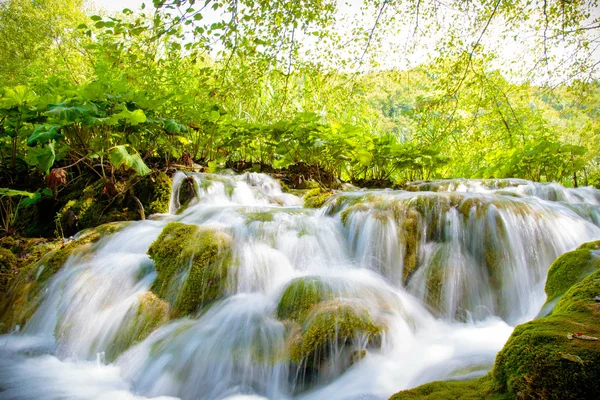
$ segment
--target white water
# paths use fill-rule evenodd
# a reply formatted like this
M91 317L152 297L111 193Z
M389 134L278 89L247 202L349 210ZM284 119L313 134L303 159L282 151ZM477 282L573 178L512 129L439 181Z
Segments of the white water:
M545 300L543 289L547 268L557 256L589 240L600 239L600 191L589 188L571 189L522 181L444 181L420 188L431 192L371 191L338 194L319 210L302 209L302 199L282 192L277 182L262 174L228 175L193 175L198 184L198 198L179 214L178 191L185 175L179 172L174 178L174 191L169 214L134 223L119 232L100 241L90 252L72 257L48 283L42 304L20 333L0 336L0 399L129 399L170 397L186 399L383 399L400 390L434 380L483 375L490 367L515 325L534 317ZM216 227L234 236L235 255L226 296L197 317L172 320L123 354L111 354L120 330L156 277L146 250L170 220ZM332 287L337 297L367 309L373 318L387 327L379 347L369 347L365 357L347 369L342 360L351 351L367 345L353 342L353 349L336 348L331 363L319 370L319 375L310 381L287 361L287 324L278 320L275 311L288 282L303 276L319 276ZM407 279L403 273L410 237L403 222L412 216L417 223L416 267ZM435 273L443 283L433 302L428 284ZM467 201L475 201L473 206L460 208ZM493 263L485 252L493 249Z

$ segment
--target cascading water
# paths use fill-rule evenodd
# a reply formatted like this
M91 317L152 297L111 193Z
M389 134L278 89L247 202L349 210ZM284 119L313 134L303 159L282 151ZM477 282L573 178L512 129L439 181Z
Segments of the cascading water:
M40 304L21 331L0 337L0 399L60 398L115 399L172 397L186 399L359 399L383 399L395 392L433 380L475 376L485 373L516 324L534 318L545 299L543 288L548 267L557 256L589 240L600 239L600 191L589 188L568 189L556 184L540 184L519 180L470 181L466 180L415 183L406 191L363 191L337 193L320 210L304 209L300 198L283 192L276 181L263 174L225 175L176 173L169 214L133 223L75 255L43 286ZM193 272L193 255L174 276L163 295L156 289L157 272L147 250L168 224L175 221L215 232L223 243L232 243L220 294L201 303L196 312L182 316L173 313ZM194 189L196 198L179 198L184 184ZM308 296L315 304L301 303ZM215 278L202 281L211 286Z

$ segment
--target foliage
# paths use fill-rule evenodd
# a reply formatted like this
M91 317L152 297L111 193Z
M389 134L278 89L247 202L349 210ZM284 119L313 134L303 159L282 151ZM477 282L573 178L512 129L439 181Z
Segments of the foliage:
M41 193L40 176L60 171L60 185L47 181L54 198L80 178L92 176L103 181L104 191L112 198L132 189L117 183L131 175L144 176L154 167L206 165L212 172L225 165L247 166L268 171L285 169L334 187L340 181L382 187L411 181L455 177L517 177L540 181L556 181L569 186L600 184L599 112L600 86L582 56L591 44L588 36L598 28L585 3L578 1L562 8L552 0L542 9L528 2L451 2L458 12L473 16L465 26L438 24L438 10L428 2L374 1L359 6L362 12L380 17L374 27L354 26L339 28L340 3L333 0L307 0L274 4L266 1L156 1L137 11L87 16L79 0L65 2L10 0L0 5L2 65L0 77L5 87L0 90L0 185ZM552 55L559 45L577 44L581 71L551 89L513 78L496 66L499 59L486 41L465 44L467 35L484 36L489 23L499 19L513 29L530 24L544 33L543 47ZM404 69L372 68L383 37L401 21L419 25L411 39L418 40L424 32L443 33L435 44L439 51L421 64ZM531 21L522 20L527 11L532 14ZM347 32L353 39L343 44Z

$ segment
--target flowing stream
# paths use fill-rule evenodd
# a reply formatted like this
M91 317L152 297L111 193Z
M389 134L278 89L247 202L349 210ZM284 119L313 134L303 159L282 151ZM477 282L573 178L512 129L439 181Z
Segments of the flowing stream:
M46 285L40 306L23 328L0 338L0 399L127 399L150 398L211 399L385 399L397 391L435 380L480 376L491 369L495 357L517 324L533 319L545 301L544 288L546 273L554 258L588 241L600 239L600 191L590 188L568 189L556 184L542 184L519 180L461 180L414 183L409 191L361 190L338 192L319 209L305 209L301 198L282 192L278 183L267 175L251 173L242 175L175 174L170 214L128 224L124 229L103 239L86 252L71 256ZM172 319L123 353L113 351L140 300L149 291L157 275L146 251L167 224L172 220L221 230L233 238L234 256L229 269L226 294L195 317ZM360 306L384 329L375 346L358 336L349 343L334 343L327 362L312 371L289 364L289 323L278 319L276 311L283 293L291 282L303 277L318 280L330 287L337 301ZM188 175L196 181L197 197L186 207L180 207L179 192Z

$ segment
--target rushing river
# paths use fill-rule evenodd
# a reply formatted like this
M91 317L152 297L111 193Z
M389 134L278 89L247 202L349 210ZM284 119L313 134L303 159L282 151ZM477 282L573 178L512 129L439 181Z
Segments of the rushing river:
M441 181L411 185L411 191L345 191L332 196L321 209L305 209L301 198L282 192L278 182L263 174L226 175L188 174L196 180L197 198L180 210L178 194L186 174L175 174L170 214L128 224L124 229L99 241L88 253L73 255L45 287L41 304L24 327L0 338L0 399L127 399L150 398L212 399L385 399L395 392L435 380L480 376L492 368L494 359L516 325L535 317L545 300L544 286L547 269L557 256L585 242L600 239L600 191L590 188L568 189L556 184L539 184L521 180ZM120 355L110 351L143 295L149 291L156 275L147 249L172 220L221 230L233 238L234 252L225 295L195 316L170 321ZM277 318L277 305L290 282L306 276L328 285L338 301L362 306L385 329L375 346L356 340L341 346L333 342L328 361L308 376L306 370L289 365L289 324Z

